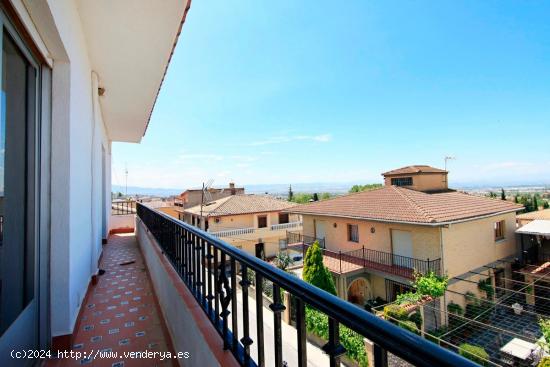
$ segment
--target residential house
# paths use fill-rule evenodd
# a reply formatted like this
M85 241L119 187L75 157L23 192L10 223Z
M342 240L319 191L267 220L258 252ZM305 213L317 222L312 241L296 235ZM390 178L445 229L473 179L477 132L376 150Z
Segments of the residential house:
M447 171L423 165L406 167L383 173L385 186L379 189L357 193L293 207L287 212L303 215L303 235L324 239L325 261L335 276L339 295L355 303L363 304L367 300L379 297L388 301L394 300L398 294L409 289L415 271L425 272L430 270L453 277L460 276L472 277L469 271L482 268L489 276L490 271L483 266L490 266L499 260L516 256L515 224L516 214L523 207L510 202L461 193L448 188ZM472 290L477 292L477 287L460 284L449 285L461 292ZM454 300L460 303L464 300Z
M203 206L199 205L180 211L179 218L185 222L203 229L231 244L251 254L261 254L268 258L275 256L280 249L286 247L287 230L300 232L302 224L300 215L286 213L281 211L294 207L296 204L266 195L251 195L236 195L223 198L210 202Z
M185 208L189 208L200 204L205 202L209 200L215 200L227 197L233 195L240 195L245 194L245 189L242 187L236 187L234 182L230 182L228 188L211 188L207 189L209 194L210 198L204 197L203 189L189 189L182 193L177 197L175 198L174 205Z
M518 228L516 232L519 237L520 259L523 264L527 264L538 265L550 261L550 209L535 211L517 215L517 222Z
M521 227L533 221L534 220L550 220L550 209L542 209L544 210L540 210L524 213L517 215L517 221L518 227Z

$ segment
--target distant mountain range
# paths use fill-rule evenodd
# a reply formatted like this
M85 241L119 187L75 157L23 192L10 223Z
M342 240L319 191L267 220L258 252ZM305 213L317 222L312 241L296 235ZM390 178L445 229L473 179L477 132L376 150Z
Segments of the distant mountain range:
M526 191L550 189L550 184L524 184L508 185L486 184L465 184L453 183L452 187L460 190L480 192L487 191L496 191L502 188L515 191ZM340 194L347 193L350 188L358 182L351 182L349 183L300 183L292 184L292 189L294 193L319 193L328 192L334 194ZM252 184L250 185L244 185L246 193L255 194L267 194L278 196L286 196L290 187L286 184ZM186 190L185 189L167 188L149 188L132 186L128 186L128 195L155 196L164 197L178 195ZM112 185L112 192L120 192L124 194L126 190L125 186L116 185Z

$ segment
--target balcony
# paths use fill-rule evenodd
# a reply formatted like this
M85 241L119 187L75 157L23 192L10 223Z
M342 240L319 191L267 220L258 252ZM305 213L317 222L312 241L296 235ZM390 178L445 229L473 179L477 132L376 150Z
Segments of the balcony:
M365 269L377 271L384 273L398 276L409 279L413 279L415 272L425 273L431 271L440 274L441 268L441 259L424 260L397 255L391 253L369 249L364 247L346 252L340 252L332 251L324 248L324 240L319 244L322 248L324 263L331 272L339 274L351 273ZM298 234L289 232L288 237L289 248L297 251L301 251L304 255L307 250L316 239Z
M260 237L271 236L276 231L285 231L288 229L298 229L302 227L302 221L292 222L280 224L275 224L271 225L267 228L256 228L252 227L246 228L240 228L224 230L221 231L209 232L211 235L219 238L236 236L243 235L254 234L254 237Z
M305 366L339 366L346 351L340 342L340 330L342 326L367 339L366 346L370 346L370 366L387 366L389 361L407 362L419 366L474 366L475 364L457 355L315 287L227 244L211 234L186 224L158 211L137 203L136 234L152 280L175 350L187 350L199 355L202 360L182 361L184 365L229 365L228 355L232 358L232 364L244 366L288 365ZM328 317L328 338L319 348L310 341L306 326L306 307L314 308ZM288 303L281 296L281 289L292 296L295 313L295 329L282 322ZM272 283L273 297L266 306L262 293L264 280ZM256 287L252 285L248 277L241 275L254 273Z

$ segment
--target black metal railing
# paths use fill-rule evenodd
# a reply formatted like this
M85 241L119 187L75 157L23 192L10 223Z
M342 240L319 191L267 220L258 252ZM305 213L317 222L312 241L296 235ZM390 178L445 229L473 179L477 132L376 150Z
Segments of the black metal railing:
M284 363L281 322L282 313L285 309L281 299L281 289L288 291L296 300L296 326L297 366L304 367L308 364L305 306L309 305L328 316L329 340L323 349L328 355L331 367L340 366L340 359L345 350L339 342L339 326L344 325L374 342L374 367L387 366L388 352L417 366L476 366L476 364L433 343L407 331L291 275L234 247L207 233L160 212L137 203L137 216L154 237L164 253L189 289L222 338L224 349L230 350L242 366L263 366L267 364L282 367ZM273 319L273 343L264 344L264 313L262 297L263 278L273 283L273 302L270 307ZM239 283L239 269L241 274L255 273L255 290L256 332L250 330L250 309L248 293L251 283L245 275ZM274 348L273 360L265 361L265 347ZM255 342L257 346L256 358L251 358L250 347ZM239 284L242 298L238 305L237 283ZM239 311L242 315L242 323L238 324Z
M286 232L287 244L290 245L296 245L300 244L311 245L316 241L320 244L318 245L322 248L325 248L325 240L323 237L322 239L311 236L303 235L303 234L299 232L288 231Z
M117 200L111 202L111 214L114 215L121 215L136 214L136 201L132 200Z
M364 268L376 270L410 279L413 279L415 272L425 274L431 270L440 276L441 270L441 259L427 260L417 259L362 247L362 248L346 252L338 251L332 251L325 248L322 250L323 256L333 260L325 261L330 270L337 273L345 273ZM302 250L304 256L311 244L295 242L293 247Z

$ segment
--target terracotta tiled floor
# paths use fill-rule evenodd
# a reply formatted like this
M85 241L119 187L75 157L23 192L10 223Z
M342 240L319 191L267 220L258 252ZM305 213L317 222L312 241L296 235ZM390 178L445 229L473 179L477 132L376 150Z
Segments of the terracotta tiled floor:
M92 287L85 301L74 339L73 351L92 353L98 351L115 352L119 355L115 358L63 359L52 359L45 364L49 367L76 366L82 365L103 367L162 366L177 366L176 360L124 358L123 352L141 351L162 352L173 351L143 259L133 234L118 234L110 237L107 245L104 246L102 259L100 268L106 271L104 275L100 276L98 284ZM124 265L119 264L133 260L135 263Z

